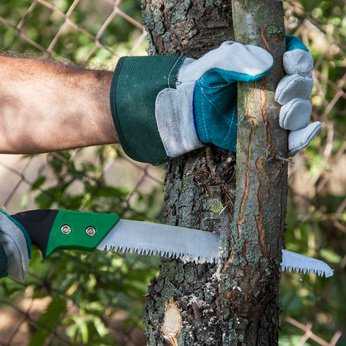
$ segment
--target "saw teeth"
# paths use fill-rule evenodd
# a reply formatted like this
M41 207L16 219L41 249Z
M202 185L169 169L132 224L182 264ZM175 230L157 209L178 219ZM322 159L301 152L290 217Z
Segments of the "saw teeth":
M105 245L102 250L114 253L131 254L135 254L147 256L157 256L166 258L171 259L181 259L184 263L192 262L197 264L206 263L215 263L217 259L211 258L205 258L200 256L196 257L190 254L185 254L181 252L175 252L172 248L171 250L163 249L162 250L158 249L153 249L137 248L139 247L134 248L126 246L120 245Z
M282 266L282 271L292 272L296 272L305 274L312 273L321 277L327 277L325 271L311 268L312 269L304 268L299 268L284 266Z
M196 257L191 254L185 254L181 252L177 252L172 249L150 249L135 247L137 248L121 245L105 245L103 248L104 251L109 251L115 253L121 253L125 254L130 253L135 253L139 255L154 256L158 256L173 259L180 259L183 263L192 262L197 264L210 263L214 264L218 262L218 258L198 256ZM290 252L290 251L283 250L283 261L281 264L281 271L304 273L302 274L313 273L322 277L329 277L333 275L333 270L327 265L320 261L309 258L305 256Z

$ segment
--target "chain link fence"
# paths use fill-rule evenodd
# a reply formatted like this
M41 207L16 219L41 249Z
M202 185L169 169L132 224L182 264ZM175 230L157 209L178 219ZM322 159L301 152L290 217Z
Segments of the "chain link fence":
M67 282L61 279L58 286L51 283L59 269L60 257L55 256L44 265L37 254L33 257L33 269L29 276L29 285L22 286L7 281L1 291L0 345L51 345L98 344L89 333L97 333L104 344L114 344L115 340L121 345L144 345L144 339L140 322L142 303L146 285L156 272L158 262L149 259L144 263L136 258L124 259L110 256L98 263L92 278L82 266L93 261L80 254L62 254L65 263L77 263L80 276L76 275ZM73 209L116 210L126 217L155 220L160 210L164 172L162 168L139 164L130 160L114 145L73 151L21 157L5 155L0 156L0 191L1 207L12 213L28 208L63 207ZM0 35L1 49L6 53L44 57L90 67L112 69L121 55L144 55L147 47L145 30L141 21L138 1L105 0L93 1L89 0L17 0L0 4ZM345 218L346 199L342 196L345 189L340 192L340 184L346 183L346 176L341 168L346 162L345 152L346 146L339 136L334 117L344 116L340 102L345 100L345 87L346 73L330 75L326 63L333 65L332 59L345 49L342 35L331 28L331 24L319 19L318 13L308 13L298 1L286 1L285 5L287 29L323 50L316 61L315 89L313 99L315 107L313 117L324 122L323 134L311 150L297 157L290 173L291 198L303 211L313 207L312 213L301 216L300 220L307 221L315 217L344 235L346 231ZM284 337L281 341L283 345L337 345L343 333L332 323L334 330L323 331L323 335L329 335L328 339L313 331L313 323L303 323L292 317L287 316L283 320L282 326L294 334L296 338ZM98 297L103 303L98 306L92 292L100 278L96 272L109 264L124 272L122 276L113 275L116 284L102 282L102 287L107 287L106 292L110 295L115 286L121 287L116 295L117 301L109 297ZM339 196L333 208L322 213L315 201L324 196L326 190L333 191ZM308 237L303 243L312 245L299 250L315 255L317 240ZM83 282L86 278L91 286L84 300L78 296L78 289L83 294ZM330 324L330 316L320 315L320 324ZM132 271L137 275L138 287L131 286ZM338 263L339 267L345 269L345 258L341 258ZM327 253L325 257L333 259L333 255ZM89 310L93 303L96 312ZM36 273L42 269L43 275ZM139 304L132 303L136 298Z

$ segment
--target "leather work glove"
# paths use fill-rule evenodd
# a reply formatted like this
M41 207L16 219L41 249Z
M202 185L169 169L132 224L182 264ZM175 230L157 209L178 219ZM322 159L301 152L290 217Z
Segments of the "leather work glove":
M0 277L7 276L17 281L23 282L28 269L29 260L31 255L31 241L29 236L23 226L2 210L0 210Z
M237 97L236 92L237 82L252 82L260 79L269 74L273 63L272 55L264 49L256 46L227 41L196 60L179 56L165 56L133 57L120 59L114 74L111 93L111 103L113 117L120 141L126 153L135 160L157 164L178 156L207 144L211 144L228 151L235 151L237 132ZM282 105L280 113L280 127L289 130L289 154L293 155L307 146L320 130L320 122L310 123L311 107L310 97L313 83L311 75L313 67L313 60L306 47L298 38L288 37L286 41L287 49L283 58L283 64L287 75L279 82L275 96L276 101Z

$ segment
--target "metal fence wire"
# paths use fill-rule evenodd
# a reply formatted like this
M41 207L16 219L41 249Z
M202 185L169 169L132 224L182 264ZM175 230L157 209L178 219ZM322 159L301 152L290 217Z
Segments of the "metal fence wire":
M1 207L12 213L24 209L43 207L67 207L77 209L103 210L120 208L121 214L137 218L144 217L154 219L162 201L163 169L140 164L130 160L115 146L107 146L100 148L90 148L65 152L20 157L7 155L0 155L0 191ZM0 3L0 42L4 53L32 55L92 67L112 69L121 55L146 54L146 32L141 21L138 1L104 0L17 0ZM1 290L0 345L87 344L93 337L87 335L90 321L84 316L93 316L92 324L106 345L114 339L121 345L144 345L144 340L140 325L134 323L129 326L121 323L127 320L126 304L116 302L114 310L108 306L105 310L92 315L80 299L76 299L76 285L62 283L61 288L50 284L48 278L57 275L51 268L59 262L56 257L51 264L43 267L44 275L29 273L30 286L23 286L5 281ZM334 144L337 130L331 119L341 100L345 100L345 88L346 73L336 79L329 79L324 62L327 55L344 49L344 44L328 26L317 20L315 15L306 12L297 0L285 2L287 29L302 37L305 42L315 41L328 47L316 62L314 101L315 107L313 117L324 122L323 136L319 143L312 149L324 163L315 166L313 175L308 161L312 154L300 154L290 172L291 191L295 199L307 203L325 190L326 186L333 186L335 178L333 171L345 157L345 143ZM329 339L319 336L312 323L300 322L295 318L286 316L281 324L295 335L294 339L281 340L283 345L336 345L343 335L337 328L329 332ZM345 199L340 198L333 212L321 214L338 231L345 235L346 227L342 219L346 206ZM128 271L138 266L138 261L134 259L125 265ZM82 265L81 254L71 254L69 258ZM42 266L38 256L34 257L34 266ZM309 192L301 188L301 184L310 186ZM124 291L127 284L117 278ZM141 308L141 303L135 309L134 316ZM96 191L97 201L92 200ZM112 300L102 297L107 303ZM58 305L65 305L62 311ZM122 260L118 258L107 261Z

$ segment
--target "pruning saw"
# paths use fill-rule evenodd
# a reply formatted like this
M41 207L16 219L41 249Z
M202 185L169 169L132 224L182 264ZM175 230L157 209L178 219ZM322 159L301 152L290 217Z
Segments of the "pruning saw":
M220 239L218 234L201 230L177 226L121 219L117 213L103 213L72 211L62 210L34 210L18 213L11 216L0 212L0 245L0 274L8 274L20 281L24 280L27 271L32 244L40 249L44 258L59 250L70 249L77 249L85 251L99 251L123 253L132 253L142 255L151 255L174 259L180 259L185 262L206 263L218 263ZM289 251L282 250L281 271L294 271L304 273L314 273L320 276L328 277L333 275L333 270L323 261Z

